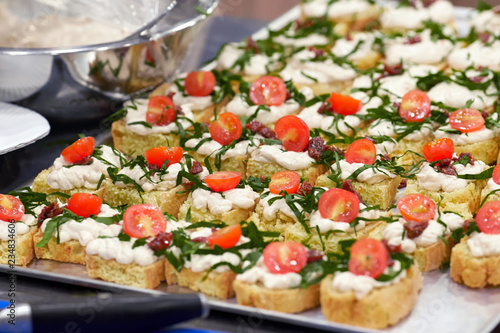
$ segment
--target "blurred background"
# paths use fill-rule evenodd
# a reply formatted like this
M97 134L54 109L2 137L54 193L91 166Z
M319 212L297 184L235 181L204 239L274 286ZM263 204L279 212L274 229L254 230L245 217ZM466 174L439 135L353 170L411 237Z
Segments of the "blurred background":
M300 2L299 0L254 0L250 1L238 0L221 0L218 10L218 14L243 17L251 17L255 19L267 20L271 20L288 10ZM460 6L475 7L477 2L476 0L450 0L455 5ZM493 5L500 5L500 0L487 0L485 1Z

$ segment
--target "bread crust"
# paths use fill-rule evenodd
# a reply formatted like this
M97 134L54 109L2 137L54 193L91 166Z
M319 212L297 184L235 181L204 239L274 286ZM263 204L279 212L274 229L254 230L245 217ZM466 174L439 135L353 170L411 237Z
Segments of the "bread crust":
M440 268L441 265L449 262L452 250L456 243L450 235L445 238L446 244L441 240L438 240L436 244L423 248L417 247L417 249L411 254L417 263L419 267L420 271L425 272L434 270Z
M230 171L237 172L241 173L243 180L246 175L246 166L247 162L251 155L246 155L242 156L234 157L221 160L220 170L215 167L215 158L210 156L209 161L214 171ZM188 151L189 155L190 155L204 166L205 166L205 159L208 155L202 155L195 151Z
M15 243L14 254L15 258L14 263L18 266L27 266L31 262L35 255L34 250L33 237L37 230L37 227L31 227L29 232L25 234L14 237ZM0 240L0 264L9 264L9 259L12 260L12 257L8 257L13 254L9 252L9 241Z
M178 186L166 191L154 191L142 193L142 199L135 187L117 187L111 180L107 180L103 185L104 189L102 199L108 204L112 206L117 206L125 204L130 205L145 203L148 203L159 207L162 212L166 212L176 217L177 217L181 206L188 197L188 187L181 185Z
M345 292L340 292L332 288L333 275L328 276L322 280L320 289L321 309L327 320L339 323L377 329L381 329L395 324L410 313L417 300L418 294L422 286L422 275L417 266L413 265L407 272L407 276L399 282L389 286L380 288L375 288L362 298L358 300L353 291Z
M63 243L57 244L57 239L53 236L47 244L43 247L34 247L35 254L37 259L48 259L57 261L62 262L66 262L78 264L85 265L85 247L81 245L78 240L70 240ZM38 231L34 234L33 239L34 246L35 245L42 240L44 234L39 228Z
M128 264L122 264L113 259L106 260L97 255L87 255L85 256L87 271L88 275L93 278L99 278L106 281L142 288L153 289L157 287L161 282L165 280L164 265L163 260L159 260L153 264L146 266L141 266L136 263Z
M115 148L128 155L134 156L141 155L149 149L160 146L168 146L170 147L179 146L180 140L180 136L172 133L166 134L156 133L145 135L139 135L129 130L126 125L125 119L121 119L112 123L111 132Z
M208 271L194 272L188 268L183 268L179 273L167 259L164 260L165 270L165 278L168 285L178 284L179 286L186 287L194 291L198 291L210 296L214 296L223 299L234 297L233 282L236 276L236 274L230 270L222 273L212 271L204 281L203 279Z
M288 289L280 289L272 290L257 284L252 284L238 280L234 280L233 285L235 291L238 304L242 305L251 306L262 309L270 310L287 313L298 313L310 309L316 308L319 304L320 293L319 283L312 285L305 289L300 288Z
M343 81L326 82L324 83L320 82L308 84L299 82L293 82L294 86L299 90L306 87L310 88L314 93L316 95L329 94L333 92L340 93L346 90L351 88L354 81L354 79Z
M488 286L496 286L500 285L500 255L485 257L474 257L471 252L467 242L468 237L464 237L459 244L454 247L451 254L450 271L451 278L456 282L463 284L471 288L482 288Z

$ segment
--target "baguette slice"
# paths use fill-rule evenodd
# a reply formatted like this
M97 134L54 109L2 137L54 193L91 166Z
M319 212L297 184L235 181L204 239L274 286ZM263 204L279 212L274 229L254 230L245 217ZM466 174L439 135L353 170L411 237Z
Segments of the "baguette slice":
M194 272L188 268L183 268L179 273L167 259L164 260L165 270L165 277L168 285L178 284L179 286L186 287L194 291L198 291L210 296L213 296L224 299L234 297L233 282L236 276L236 274L230 270L226 272L221 273L213 271L209 274L205 280L203 280L207 272L206 271L198 272Z
M27 266L31 262L35 255L34 249L33 238L34 234L38 231L36 227L32 227L28 233L18 236L14 237L15 243L14 254L8 251L13 249L9 247L9 241L0 240L0 264L9 264L9 260L12 260L11 254L15 256L15 265L20 266Z
M97 255L87 255L85 257L87 271L90 277L95 278L99 278L106 281L142 288L153 289L157 287L165 279L164 264L162 259L153 264L146 266L141 266L136 263L128 264L122 264L112 259L107 260Z
M327 320L343 324L358 326L377 329L381 329L395 324L410 313L417 300L418 294L422 286L422 275L417 266L413 265L408 271L406 277L397 283L386 287L376 288L362 298L358 300L353 291L345 292L340 292L332 288L333 275L328 276L322 280L320 289L321 309Z
M57 261L62 262L66 262L78 264L85 265L85 247L81 245L78 240L70 240L63 243L57 244L57 239L53 236L49 242L43 247L36 247L36 244L42 240L44 234L39 228L38 231L34 234L33 238L34 248L35 254L37 259L48 259Z
M480 288L488 286L496 286L500 285L500 255L485 257L474 257L471 252L467 243L467 237L464 237L459 244L454 247L451 254L450 271L451 277L455 282L463 284L471 288Z
M434 270L440 268L441 265L449 262L452 250L456 243L450 235L445 238L446 244L441 240L438 240L438 242L430 246L423 248L418 248L411 255L414 259L422 272L426 272Z
M262 309L270 310L287 313L298 313L306 310L315 308L319 305L320 289L319 284L312 285L305 289L300 288L272 290L256 284L252 284L238 280L234 280L233 286L235 291L238 304L242 305L251 306Z

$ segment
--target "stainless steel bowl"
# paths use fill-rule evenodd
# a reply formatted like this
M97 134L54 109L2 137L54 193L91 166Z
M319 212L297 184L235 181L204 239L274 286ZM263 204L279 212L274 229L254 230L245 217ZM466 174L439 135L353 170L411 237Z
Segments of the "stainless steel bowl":
M181 66L195 37L201 26L202 21L215 10L219 0L178 0L168 15L146 34L140 37L127 38L120 41L102 44L63 48L0 48L0 100L15 103L39 112L51 120L62 122L73 122L103 118L119 107L123 101L128 99L135 94L151 90L174 75ZM157 0L166 6L173 1Z

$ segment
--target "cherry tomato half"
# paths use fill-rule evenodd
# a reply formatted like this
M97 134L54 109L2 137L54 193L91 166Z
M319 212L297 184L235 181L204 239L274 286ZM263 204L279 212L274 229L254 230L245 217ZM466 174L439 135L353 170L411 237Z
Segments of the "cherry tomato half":
M139 204L129 207L125 212L123 218L123 229L126 234L133 238L154 237L158 234L166 231L167 222L163 214L158 207L148 204Z
M360 203L358 197L353 193L342 189L332 188L322 194L318 203L318 209L322 217L326 219L330 219L337 222L345 222L350 223L358 216L360 207L359 208Z
M375 279L381 275L388 266L388 253L386 248L383 243L374 239L365 238L357 241L352 245L350 259L348 264L348 268L350 272L356 275L369 276Z
M423 154L426 160L430 163L439 160L446 159L446 158L450 159L453 157L454 149L454 144L452 140L448 138L441 138L433 142L425 144L423 148Z
M399 113L402 118L407 122L422 122L425 118L429 117L431 110L431 105L430 100L428 96L425 92L418 90L411 90L404 95L402 99L401 105L399 109Z
M144 153L144 157L150 165L157 169L161 169L162 165L168 160L166 167L170 166L172 164L179 163L183 156L183 149L180 147L167 147L161 146L159 147L151 148Z
M214 90L216 83L216 79L214 75L211 71L194 71L196 72L191 72L186 76L185 81L185 88L186 92L190 95L199 97L206 96L210 95Z
M303 244L292 241L288 241L284 242L273 242L267 245L263 252L263 257L264 263L271 273L276 274L298 273L304 268L307 263L307 251Z
M217 245L223 248L223 249L227 249L232 247L236 245L241 238L242 234L241 226L238 224L232 226L228 226L218 230L211 234L208 238L208 243L213 246L213 245Z
M175 121L176 117L176 113L175 106L173 102L169 97L165 96L155 96L151 97L148 103L148 110L146 114L146 121L152 125L161 126L165 126Z
M95 139L92 137L85 137L76 141L71 145L67 147L63 150L61 154L64 159L69 163L75 164L84 161L90 157L94 151L95 145Z
M239 139L242 133L242 124L239 118L235 114L228 112L221 114L218 119L210 124L209 131L211 136L213 140L223 145L228 145L235 140Z
M411 221L415 221L420 222L432 220L436 216L437 207L435 203L429 198L424 195L420 194L407 194L400 199L397 203L398 208L404 219Z
M16 222L20 220L23 216L25 212L25 208L21 201L17 198L13 196L0 194L0 221L11 222L12 220Z
M455 111L450 114L449 119L449 123L452 128L460 131L463 133L467 133L476 131L481 129L484 125L485 121L481 114L478 110L474 109L466 108L468 109L460 109Z
M87 218L92 215L96 215L100 213L102 204L102 199L95 195L88 193L74 193L68 201L67 209L71 211L77 215Z
M333 111L336 113L344 115L352 115L359 111L362 108L363 104L361 101L349 96L344 95L332 92L330 98L331 103Z
M224 192L235 188L239 184L241 177L241 173L237 172L225 171L219 171L221 172L216 172L205 177L205 181L210 188L215 192Z
M269 184L269 189L271 193L275 194L279 194L283 192L290 194L296 193L300 185L300 176L297 172L293 171L281 171L276 173L271 176L271 181Z
M345 156L346 161L351 164L354 163L361 163L371 165L375 162L376 158L376 149L375 144L371 141L367 139L358 139L349 146Z
M309 129L306 123L301 119L296 116L292 115L288 115L281 118L276 122L275 127L275 131L278 137L282 142L283 147L288 151L302 152L307 146L309 142Z
M476 217L476 222L478 227L483 233L488 234L500 234L500 201L491 201L484 204L479 210Z
M493 171L492 178L495 183L500 185L500 164L498 164L494 169Z
M283 104L285 102L287 95L287 91L286 86L284 82L281 78L272 76L263 76L255 81L250 88L249 95L251 101L256 105L278 106Z

